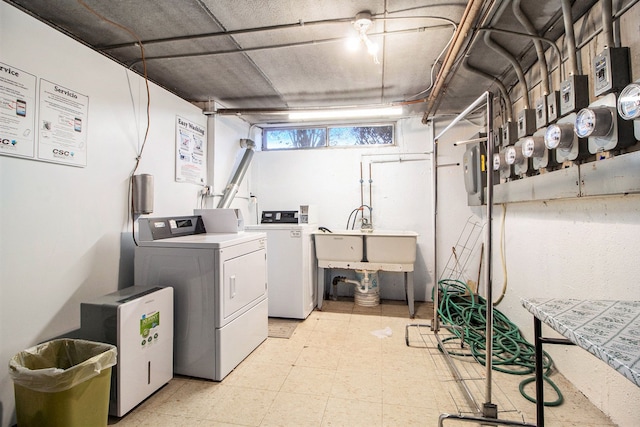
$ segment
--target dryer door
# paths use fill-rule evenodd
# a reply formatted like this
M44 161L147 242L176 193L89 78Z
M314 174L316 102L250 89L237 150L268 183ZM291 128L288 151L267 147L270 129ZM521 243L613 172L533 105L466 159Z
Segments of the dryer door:
M222 297L223 299L222 311L223 315L221 325L222 326L245 312L262 300L266 298L267 292L266 265L266 251L262 249L223 261L222 265L223 269Z

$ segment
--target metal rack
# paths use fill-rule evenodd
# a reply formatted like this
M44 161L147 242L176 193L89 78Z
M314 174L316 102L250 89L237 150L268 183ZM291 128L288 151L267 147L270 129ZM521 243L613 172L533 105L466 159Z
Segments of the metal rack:
M486 352L485 397L480 416L468 417L462 415L442 414L439 419L439 427L447 419L455 419L459 421L479 423L490 425L500 425L536 427L532 424L498 419L498 408L492 401L493 338L492 253L492 229L494 176L489 167L487 174L486 203L486 224L484 228L484 254L486 297ZM494 149L493 143L494 139L493 131L493 94L487 90L471 104L434 138L434 148L433 153L434 161L437 167L437 150L438 140L461 120L484 104L486 117L486 153L489 160L493 159ZM440 325L438 312L439 304L437 284L434 293L434 310L433 321L430 326L439 342L438 332L441 328L454 329L449 325ZM434 198L434 207L437 216L437 194ZM445 348L441 346L442 350L449 360L450 358ZM407 325L407 328L411 326L428 326L426 325ZM433 243L437 243L435 235ZM468 388L464 387L468 395Z
M484 224L474 220L474 217L469 217L456 243L452 248L452 252L438 280L449 279L460 280L464 272L484 228Z

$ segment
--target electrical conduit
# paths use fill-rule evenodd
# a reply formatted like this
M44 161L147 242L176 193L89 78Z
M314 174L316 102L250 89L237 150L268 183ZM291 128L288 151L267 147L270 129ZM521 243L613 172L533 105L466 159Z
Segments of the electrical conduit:
M571 7L571 0L561 0L563 17L565 32L565 40L567 47L568 59L569 75L579 75L578 68L575 37L572 12Z
M538 62L540 66L541 87L544 97L550 93L549 84L548 68L545 53L541 41L534 38L532 39L538 58ZM512 4L513 13L529 34L533 35L537 35L537 31L529 19L521 8L521 0L514 0Z
M486 32L484 36L484 40L486 45L497 53L501 55L510 62L522 87L522 96L525 109L531 108L526 80L523 70L521 66L513 55L505 48L492 39L490 33Z

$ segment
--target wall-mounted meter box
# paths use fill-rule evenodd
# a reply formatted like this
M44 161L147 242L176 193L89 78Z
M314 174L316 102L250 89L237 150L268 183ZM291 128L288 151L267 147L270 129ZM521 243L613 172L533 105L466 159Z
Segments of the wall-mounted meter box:
M493 171L499 173L499 178L504 180L514 178L512 165L508 164L506 160L506 148L497 153L495 153L493 157Z
M496 153L502 145L503 132L503 128L501 126L497 128L496 128L493 133L494 146Z
M522 151L522 147L523 139L517 141L514 145L506 148L505 151L505 159L507 163L513 167L513 171L515 175L520 176L525 176L529 174L533 169L531 159L525 157Z
M517 123L517 134L518 138L521 138L532 135L536 129L536 109L524 109L518 114Z
M630 81L629 48L625 47L614 48L610 47L605 49L594 58L592 71L594 78L594 95L599 96L611 92L617 92L624 88Z
M503 125L502 130L502 146L505 147L515 144L518 138L518 132L517 123L513 121L508 121Z
M522 141L522 152L525 158L531 158L533 169L537 170L544 169L556 166L555 160L550 156L549 151L546 146L544 137L546 130L546 128L536 131L532 136L524 138Z
M547 95L547 119L548 123L552 123L556 121L560 116L560 91L553 91Z
M563 163L569 161L581 160L589 156L588 145L588 140L584 138L578 138L574 130L574 126L576 113L572 113L556 121L557 123L549 125L546 129L544 138L546 147L550 150L557 163Z
M637 140L640 140L640 79L635 82L630 84L623 89L618 97L617 106L618 112L622 119L627 120L633 120L634 126L634 135Z
M485 203L484 195L486 186L486 174L487 170L486 149L484 143L471 143L466 145L466 150L463 156L463 162L462 160L465 188L467 193L469 206L479 206Z
M569 78L562 82L560 86L560 116L564 116L571 113L586 107L589 103L589 97L588 76L584 75L571 75Z
M547 99L545 95L542 96L535 101L535 110L536 130L546 126L548 122Z
M574 127L576 135L580 138L588 138L589 153L596 154L603 152L627 147L636 143L633 134L633 128L631 123L623 120L618 116L616 107L617 103L617 98L615 93L611 93L590 104L588 108L584 108L577 113Z

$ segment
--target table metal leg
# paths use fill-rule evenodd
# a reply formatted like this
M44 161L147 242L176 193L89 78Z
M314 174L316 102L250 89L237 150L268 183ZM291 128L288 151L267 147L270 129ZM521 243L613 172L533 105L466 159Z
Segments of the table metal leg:
M535 372L536 394L536 405L537 427L544 427L544 389L543 366L542 332L541 320L534 316L535 351Z

